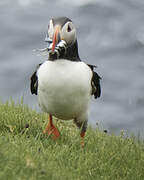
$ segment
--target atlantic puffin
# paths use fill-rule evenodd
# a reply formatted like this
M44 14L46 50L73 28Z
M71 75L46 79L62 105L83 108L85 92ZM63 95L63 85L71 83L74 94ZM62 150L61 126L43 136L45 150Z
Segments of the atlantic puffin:
M37 67L36 71L32 74L31 78L30 87L32 94L38 95L38 100L40 108L46 113L48 113L49 118L49 122L44 132L49 135L52 134L54 139L59 138L60 134L57 128L54 126L52 118L54 116L59 119L64 120L73 120L77 127L81 129L80 135L82 139L82 145L84 145L84 138L87 127L88 119L89 104L92 96L93 95L95 99L101 96L101 90L100 81L101 77L94 71L95 65L87 64L80 59L78 51L78 44L76 34L76 29L71 19L64 17L59 17L53 18L49 21L48 29L46 41L50 44L46 49L48 53L48 59Z

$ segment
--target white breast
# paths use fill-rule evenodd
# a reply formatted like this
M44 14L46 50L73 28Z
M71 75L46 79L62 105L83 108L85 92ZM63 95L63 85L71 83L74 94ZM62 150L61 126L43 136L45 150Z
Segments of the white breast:
M90 69L85 63L81 62L74 62L66 60L60 59L62 60L51 61L47 61L42 64L39 69L37 74L38 76L38 97L40 106L42 110L55 116L62 119L71 119L76 117L86 111L87 111L90 98L91 90L91 83L92 73Z

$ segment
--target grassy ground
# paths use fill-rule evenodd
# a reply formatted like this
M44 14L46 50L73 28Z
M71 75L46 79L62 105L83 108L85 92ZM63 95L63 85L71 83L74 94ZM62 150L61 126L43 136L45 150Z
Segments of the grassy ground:
M43 134L42 132L47 123L47 116L44 114L35 112L23 105L16 105L13 103L8 103L4 104L0 104L0 180L46 180L94 180L99 179L110 180L123 180L127 179L132 180L144 180L144 144L136 141L132 138L117 137L113 135L109 135L99 131L98 129L94 130L88 128L85 140L85 147L81 149L80 142L79 131L72 122L54 121L61 133L61 138L55 141Z

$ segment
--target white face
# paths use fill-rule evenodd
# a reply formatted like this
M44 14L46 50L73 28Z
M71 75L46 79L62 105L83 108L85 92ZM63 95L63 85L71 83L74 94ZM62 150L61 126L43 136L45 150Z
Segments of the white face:
M48 35L51 40L53 39L54 32L54 28L52 20L50 20L48 27Z
M76 30L72 22L70 21L69 21L63 25L62 29L61 26L58 24L54 26L53 23L53 22L54 21L50 20L48 28L48 35L50 39L53 39L53 36L57 27L59 27L59 29L60 39L63 40L69 45L73 44L76 40Z
M73 44L76 40L76 30L72 22L68 22L62 27L61 31L60 36L61 34L61 39L66 41L67 44Z

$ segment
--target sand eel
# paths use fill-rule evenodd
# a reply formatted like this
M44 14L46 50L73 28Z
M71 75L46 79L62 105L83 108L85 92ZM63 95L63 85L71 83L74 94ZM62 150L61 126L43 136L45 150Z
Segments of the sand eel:
M81 131L80 135L82 139L82 146L84 143L84 138L87 127L89 103L92 95L96 98L100 97L101 93L100 81L100 77L94 70L95 66L87 64L81 61L78 52L78 45L76 35L76 30L72 22L69 18L65 17L60 17L51 19L48 26L48 38L46 38L50 44L47 49L49 55L48 60L43 63L38 65L37 70L33 74L31 78L31 93L38 95L38 99L39 105L43 111L49 114L49 122L44 132L50 135L52 134L54 139L59 138L60 134L58 130L54 125L52 120L52 116L56 117L63 120L69 120L73 119L74 122Z

